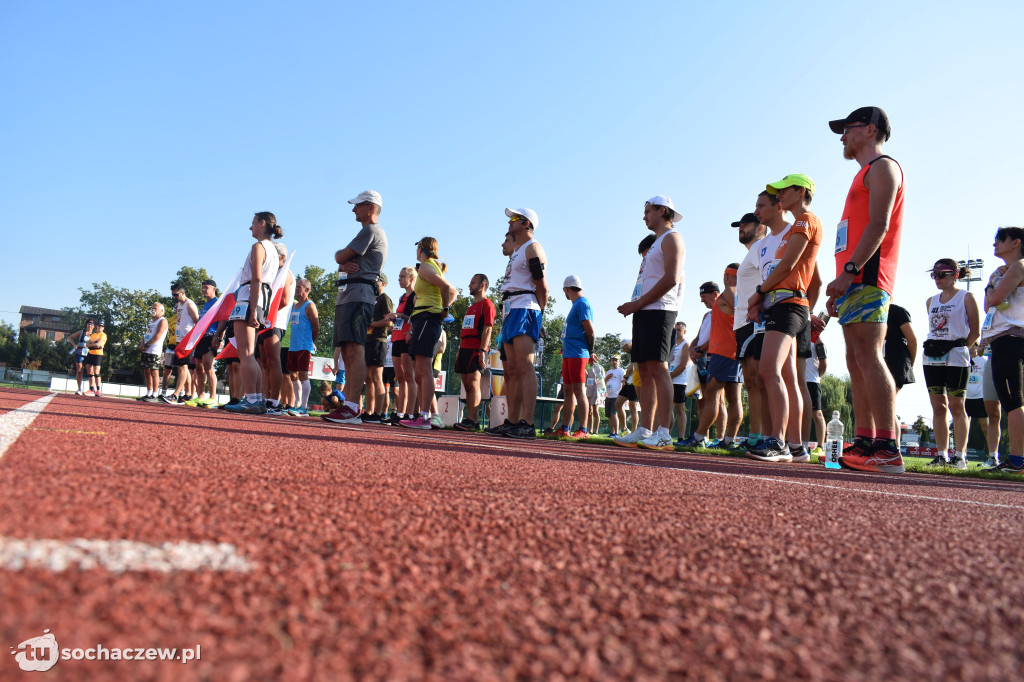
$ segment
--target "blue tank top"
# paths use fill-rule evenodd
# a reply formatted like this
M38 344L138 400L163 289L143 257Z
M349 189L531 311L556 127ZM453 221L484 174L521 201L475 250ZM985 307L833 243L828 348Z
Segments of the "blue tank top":
M291 334L289 350L293 352L302 351L306 351L313 352L314 344L314 340L312 337L312 326L310 321L306 314L306 308L310 301L307 301L297 308L293 308L290 318L290 330Z

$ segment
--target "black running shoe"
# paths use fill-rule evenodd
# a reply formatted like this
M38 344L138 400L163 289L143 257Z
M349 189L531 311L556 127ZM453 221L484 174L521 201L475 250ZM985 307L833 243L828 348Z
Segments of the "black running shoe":
M507 431L515 426L507 418L502 424L490 427L484 430L485 434L493 436L501 437L505 436Z

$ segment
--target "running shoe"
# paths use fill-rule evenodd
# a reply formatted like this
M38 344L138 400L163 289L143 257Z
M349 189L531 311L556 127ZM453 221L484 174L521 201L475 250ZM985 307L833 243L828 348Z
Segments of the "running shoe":
M751 449L749 445L743 440L738 441L733 441L732 443L725 447L725 449L732 453L746 453L747 450Z
M392 426L401 426L400 422L402 418L402 415L396 411L390 416L389 423Z
M958 470L967 470L968 466L967 461L965 457L955 457L951 462L952 467Z
M1000 463L998 457L990 455L986 462L979 466L984 469L994 469L999 467Z
M722 447L721 443L722 443L721 439L714 438L716 439L711 439L707 441L707 444L703 447L710 448L717 448Z
M228 402L222 405L218 406L218 409L226 409L231 406L236 405L241 402L241 399L235 398L229 398Z
M704 448L708 447L708 442L706 438L697 439L695 435L692 435L685 440L681 439L674 444L681 447L700 448Z
M167 396L166 394L159 397L165 403L172 405L182 405L178 397L172 394Z
M75 391L74 395L82 396L84 394L82 389L80 388Z
M151 403L156 403L161 402L159 397L155 395L148 395L150 396L145 396L140 399L144 402Z
M506 431L514 426L507 418L502 424L486 428L483 432L488 435L499 437L503 437Z
M362 424L359 411L350 407L344 402L340 407L327 414L322 415L321 419L334 423L351 424Z
M264 414L268 416L282 416L284 412L279 405L271 405L268 400L265 404L265 410Z
M475 432L479 431L479 424L475 421L467 417L454 425L455 430L470 432Z
M422 417L422 415L418 415L413 419L404 419L400 421L400 425L404 427L423 430L428 430L432 429L430 421Z
M840 464L845 468L862 471L885 473L904 473L905 469L902 457L899 451L891 451L881 447L868 449L857 447L852 447L845 450L843 456L840 460Z
M203 406L208 409L218 409L220 406L216 399L211 399L206 402L207 403Z
M641 427L625 436L621 435L613 439L614 443L621 446L634 448L638 447L640 441L652 435L650 432Z
M1018 474L1024 473L1024 464L1018 465L1012 464L1007 457L1007 460L998 465L995 470L1000 471L1005 473Z
M230 405L225 408L232 413L253 414L261 415L265 414L267 409L265 404L260 401L250 402L243 399L234 405Z
M801 445L798 449L790 448L791 459L789 461L796 463L809 463L811 460L811 456L805 447Z
M195 407L200 406L201 400L198 398L193 398L193 399L185 401L183 404L190 407Z
M444 430L444 424L442 419L439 414L433 414L429 419L430 428L436 430Z
M746 454L749 458L767 462L788 462L792 461L792 455L787 445L778 439L771 437L764 440L761 448L748 450Z
M637 445L640 448L663 451L667 450L669 451L674 450L673 442L669 433L659 429L646 438L639 441Z
M549 427L543 428L542 434L547 436L554 435L560 435L556 432L561 429L556 429Z
M578 429L568 437L578 440L583 440L589 438L589 432Z
M944 454L939 454L924 466L931 467L943 467L948 466L951 464Z
M381 416L377 414L373 413L363 413L361 416L362 423L367 424L381 425Z
M813 461L818 461L825 457L825 453L822 447L820 445L812 449L810 453L812 457Z
M536 430L533 424L530 424L521 419L517 424L513 425L505 432L504 436L511 438L529 440L534 440L536 437Z
M301 407L293 407L286 412L291 416L298 417L309 417L308 409Z
M82 394L86 396L92 397L97 395L97 394L93 389L89 389Z

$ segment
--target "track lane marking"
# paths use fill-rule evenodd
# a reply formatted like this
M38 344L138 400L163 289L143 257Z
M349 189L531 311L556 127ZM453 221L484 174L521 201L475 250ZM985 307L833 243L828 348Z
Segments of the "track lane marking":
M988 507L1024 511L1024 505L1014 505L934 496L841 486L779 478L769 475L759 475L701 470L668 465L635 462L599 455L577 455L547 450L530 450L528 454L546 455L573 461L599 461L604 463L688 472L696 474L741 478L757 481L769 481L778 483L833 490L899 497L922 500L967 504ZM395 432L409 440L433 442L522 453L523 449L478 441L468 441L442 437L429 437L414 433ZM367 431L354 426L336 425L341 429L363 433ZM676 452L673 456L684 454L702 458L707 456ZM652 455L660 451L650 451Z
M53 393L12 410L0 416L0 459L1 461L6 451L45 408L57 394Z
M238 554L234 545L223 543L168 542L157 545L125 540L97 540L77 539L69 540L9 538L0 536L0 569L21 570L27 568L40 568L59 573L74 565L83 570L103 568L115 573L147 570L161 572L208 570L227 572L250 572L256 565Z

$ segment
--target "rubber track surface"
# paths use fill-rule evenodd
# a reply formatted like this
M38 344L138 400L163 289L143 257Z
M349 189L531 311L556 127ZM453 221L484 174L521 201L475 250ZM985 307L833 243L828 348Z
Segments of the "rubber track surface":
M210 410L58 395L0 461L0 537L124 539L156 544L171 541L232 543L257 568L250 573L74 570L0 570L0 633L9 647L50 628L62 647L202 647L202 659L186 666L167 662L59 662L60 679L601 680L677 679L966 680L1020 679L1024 625L1024 485L940 476L830 473L815 465L765 465L753 461L546 441L527 442L376 426L340 427L312 419L237 417ZM44 394L2 390L0 410L10 410ZM0 660L0 679L22 679L12 659Z

